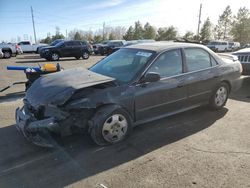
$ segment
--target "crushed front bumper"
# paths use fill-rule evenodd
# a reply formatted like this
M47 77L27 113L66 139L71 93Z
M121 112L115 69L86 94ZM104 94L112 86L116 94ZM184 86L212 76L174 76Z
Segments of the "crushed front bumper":
M36 145L44 147L53 147L55 142L54 141L50 135L49 131L51 130L55 130L59 128L58 125L53 117L41 120L37 120L33 115L26 110L25 111L25 107L20 108L22 109L18 108L17 107L15 117L16 121L16 127L22 134L27 140L35 144Z

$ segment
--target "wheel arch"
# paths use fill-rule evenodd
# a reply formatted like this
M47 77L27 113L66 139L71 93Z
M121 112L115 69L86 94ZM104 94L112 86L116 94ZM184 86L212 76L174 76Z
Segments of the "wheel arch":
M96 107L95 113L100 110L105 109L103 108L108 108L109 110L113 110L117 108L120 108L126 111L130 117L133 122L134 120L134 115L125 107L119 104L113 103L105 103L107 104L103 104Z
M133 114L130 113L128 109L118 104L112 103L106 103L108 104L103 104L95 108L95 110L90 119L93 118L98 112L100 113L106 111L104 110L108 111L112 111L116 109L120 108L127 112L127 113L129 116L131 120L132 125L134 121L134 117ZM90 132L93 126L93 122L90 120L89 119L88 125L89 123L89 127L88 132Z
M2 50L1 48L2 52L8 51L12 54L13 53L11 48L2 48Z
M229 94L231 91L231 85L230 81L226 80L222 80L221 83L223 83L227 84L229 90Z
M62 57L60 52L57 50L51 50L50 54L52 55L54 53L58 54L60 58L61 57Z

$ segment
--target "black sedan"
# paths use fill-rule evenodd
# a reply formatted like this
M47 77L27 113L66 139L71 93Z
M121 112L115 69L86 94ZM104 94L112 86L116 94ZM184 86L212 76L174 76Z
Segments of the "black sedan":
M93 66L88 70L81 68L71 69L44 76L37 80L28 90L24 102L24 106L16 111L16 119L17 127L24 136L30 141L41 146L54 146L49 133L54 132L63 135L68 135L73 133L82 131L90 134L95 143L99 145L104 145L116 143L122 141L131 133L133 126L185 111L203 105L207 105L212 109L219 110L226 104L230 92L238 89L241 85L241 76L242 68L240 62L232 56L228 55L221 57L202 45L179 43L174 43L154 42L156 43L140 44L123 48L102 60Z

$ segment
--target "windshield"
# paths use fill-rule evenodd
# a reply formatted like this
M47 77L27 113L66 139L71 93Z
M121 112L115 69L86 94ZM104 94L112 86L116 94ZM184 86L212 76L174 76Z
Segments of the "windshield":
M59 47L63 45L64 43L64 41L61 41L55 45L55 47Z
M63 41L61 40L57 40L53 41L50 45L50 46L54 46L59 43Z
M131 81L136 75L147 63L150 60L154 53L153 51L148 51L137 49L122 49L109 56L99 62L89 69L91 70L91 71L108 76L115 78L118 82L123 83L127 83Z

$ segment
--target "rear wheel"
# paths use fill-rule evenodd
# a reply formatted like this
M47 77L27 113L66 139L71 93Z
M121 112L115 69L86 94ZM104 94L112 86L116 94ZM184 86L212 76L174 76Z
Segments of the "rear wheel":
M52 53L51 56L51 60L56 61L60 60L59 59L59 55L56 53Z
M11 52L7 50L8 51L3 51L4 57L5 58L10 58L12 54Z
M223 105L224 107L226 103L228 98L229 92L229 88L228 84L227 84L223 82L223 83L220 84L214 92L210 99L209 104L210 108L214 110L217 110L223 108Z

